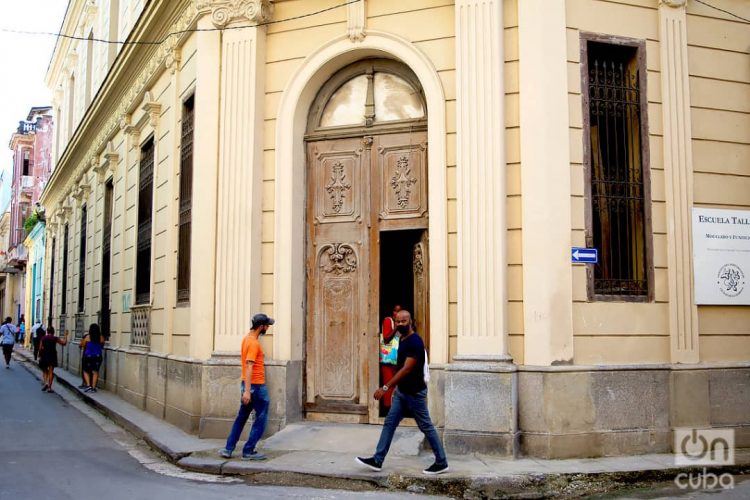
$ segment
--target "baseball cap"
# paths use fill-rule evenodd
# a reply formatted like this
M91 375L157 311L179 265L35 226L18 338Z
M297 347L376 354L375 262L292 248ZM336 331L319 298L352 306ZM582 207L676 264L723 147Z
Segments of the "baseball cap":
M273 325L275 322L275 320L263 313L258 313L253 316L251 320L251 326L253 329L259 326L268 325Z

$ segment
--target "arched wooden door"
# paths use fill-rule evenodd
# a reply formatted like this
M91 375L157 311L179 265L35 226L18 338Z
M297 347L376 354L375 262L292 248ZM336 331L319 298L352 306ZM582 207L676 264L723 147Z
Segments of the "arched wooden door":
M380 316L380 236L383 231L423 231L426 240L427 218L427 153L425 104L418 82L410 71L390 60L366 60L344 69L332 77L321 90L310 114L307 141L306 373L305 404L308 419L347 422L372 422L378 420L378 407L371 397L379 382L378 343ZM427 291L414 289L415 305L419 296L421 315L426 315ZM412 287L426 285L425 280L410 275L405 282ZM392 286L400 285L396 276Z

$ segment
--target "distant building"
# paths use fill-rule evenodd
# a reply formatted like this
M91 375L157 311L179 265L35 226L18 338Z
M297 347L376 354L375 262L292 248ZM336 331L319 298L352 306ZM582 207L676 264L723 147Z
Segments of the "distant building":
M29 249L23 244L33 226L23 227L31 216L44 218L43 211L38 205L43 190L52 171L52 154L54 121L51 106L31 107L25 120L20 121L16 132L12 135L9 146L13 153L13 165L7 221L7 246L3 246L2 250L5 254L0 267L6 284L3 302L4 314L11 316L16 324L21 314L26 314L25 274ZM26 315L27 323L30 318Z

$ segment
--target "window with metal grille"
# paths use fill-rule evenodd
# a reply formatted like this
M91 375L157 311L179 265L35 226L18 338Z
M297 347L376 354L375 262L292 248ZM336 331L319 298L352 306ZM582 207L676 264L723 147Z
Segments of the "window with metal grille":
M84 312L85 308L85 271L87 228L87 208L84 204L81 209L81 226L80 231L79 254L78 292L78 313Z
M151 265L152 205L155 144L152 136L141 148L139 175L138 216L137 239L136 274L136 304L150 304Z
M180 186L179 211L178 263L177 286L177 302L189 302L190 298L191 252L191 218L193 174L193 141L194 119L194 98L190 97L183 105L181 143Z
M102 256L100 288L100 304L99 323L102 335L108 339L110 335L110 283L111 261L111 238L113 203L113 182L111 179L105 184L104 205L104 224L102 232Z
M62 262L62 275L61 306L61 315L65 315L67 308L67 287L68 265L69 239L69 228L68 224L65 224L64 229L64 234Z
M54 283L56 255L56 239L52 237L51 250L50 272L49 283L49 311L47 324L52 325L53 314L54 308Z
M645 56L645 42L593 35L582 35L582 59L584 86L584 131L587 207L586 244L599 250L599 263L589 268L589 299L645 301L652 299L653 274L651 258L650 191L648 163L648 141Z

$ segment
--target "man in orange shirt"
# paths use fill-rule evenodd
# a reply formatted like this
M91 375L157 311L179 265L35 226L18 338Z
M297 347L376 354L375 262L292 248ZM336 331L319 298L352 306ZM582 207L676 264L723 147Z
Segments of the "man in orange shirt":
M231 458L233 452L251 412L255 410L256 414L248 439L243 448L242 460L265 460L266 456L254 449L264 433L267 422L270 399L265 383L264 356L262 348L258 340L260 336L265 334L275 321L262 312L253 316L251 322L251 329L243 339L241 347L242 379L240 388L241 396L241 403L239 411L227 440L225 448L219 450L220 457Z

